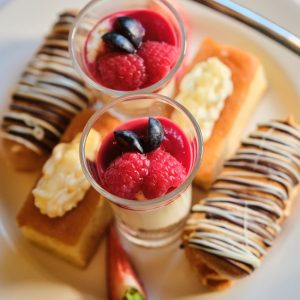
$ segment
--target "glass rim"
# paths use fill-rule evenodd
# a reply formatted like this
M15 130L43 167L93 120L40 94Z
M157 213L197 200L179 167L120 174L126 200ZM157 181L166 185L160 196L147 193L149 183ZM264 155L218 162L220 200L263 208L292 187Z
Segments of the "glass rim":
M120 97L105 105L99 110L94 113L90 118L83 129L80 141L79 153L81 166L86 177L94 189L100 194L115 204L126 207L136 209L149 206L153 207L161 205L164 203L172 202L175 197L185 191L192 182L198 171L203 155L203 139L201 130L198 123L190 112L182 105L176 101L165 96L157 94L137 94L135 95L129 95ZM115 195L107 191L99 184L97 182L91 174L87 165L85 157L85 147L87 138L90 131L97 120L102 115L117 104L121 103L127 100L137 100L141 98L146 99L152 99L156 98L170 105L175 107L183 112L191 122L196 134L198 146L198 154L191 171L182 184L169 193L159 197L151 199L140 200L126 199Z
M75 69L82 78L90 85L98 91L111 96L116 97L124 96L130 94L139 94L150 93L155 91L164 86L164 84L171 80L181 65L184 59L186 51L187 45L186 30L183 21L181 17L177 11L168 1L164 0L155 0L164 4L172 13L177 21L179 25L180 33L182 37L182 44L180 48L180 52L178 57L176 63L167 75L157 82L145 88L131 91L123 91L111 89L104 86L94 80L84 72L76 58L74 42L76 32L79 26L81 20L85 13L101 0L92 0L82 8L77 16L69 33L68 42L69 51L71 58L72 63Z

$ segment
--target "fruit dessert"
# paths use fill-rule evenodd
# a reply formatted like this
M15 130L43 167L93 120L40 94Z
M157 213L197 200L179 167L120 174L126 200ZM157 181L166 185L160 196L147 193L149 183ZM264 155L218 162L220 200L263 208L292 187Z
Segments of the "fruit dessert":
M107 88L120 91L133 91L145 88L156 83L165 77L170 71L176 63L179 53L176 34L171 24L159 12L148 9L135 9L131 10L120 11L107 16L101 20L97 24L88 35L85 47L85 58L88 71L93 80Z
M128 199L135 200L139 197L150 199L162 196L178 186L183 182L190 168L191 162L191 152L189 143L184 134L176 124L165 118L150 118L145 118L133 120L123 124L107 137L104 141L99 152L97 163L99 176L101 183L106 190L120 197Z
M256 130L243 140L235 155L225 162L223 169L210 189L207 196L192 207L192 213L186 224L183 236L183 241L187 255L192 265L196 267L205 285L212 289L222 289L228 287L235 280L247 276L260 266L264 257L281 230L281 226L284 220L289 214L293 198L299 188L300 174L299 148L300 144L300 127L289 117L287 120L273 120L269 122L259 124Z
M25 171L40 169L54 147L59 141L66 128L73 117L92 103L93 99L91 92L85 85L73 68L68 51L68 35L76 16L75 12L67 11L61 14L37 52L27 66L18 82L17 86L12 95L12 99L8 111L4 113L3 117L1 135L4 152L10 163L15 169Z
M186 136L178 126L173 122L166 118L161 117L155 118L139 118L127 122L118 127L104 139L99 151L97 161L98 181L102 188L116 196L134 201L148 200L164 196L182 184L189 173L193 162L193 150ZM120 217L124 223L134 228L149 230L160 229L163 227L171 226L185 218L190 208L191 198L191 189L189 188L167 203L161 209L141 212L143 218L141 221L141 216L137 216L135 210L123 210L119 207L113 206L115 210L116 215Z
M102 197L92 188L82 172L79 159L79 149L80 133L88 119L92 115L92 111L86 111L79 114L71 123L62 139L62 142L55 147L52 154L43 167L42 174L21 209L17 217L18 224L24 236L33 243L61 257L75 265L81 267L85 267L95 251L101 237L112 216L110 207ZM103 125L92 133L88 141L89 159L95 160L101 137L109 129L118 124L117 120L108 114L103 121Z
M258 59L254 56L240 49L220 44L209 38L205 38L192 63L187 70L179 85L177 95L175 99L186 107L194 116L200 126L203 135L204 143L204 152L201 166L194 182L204 188L208 188L215 179L220 170L225 159L230 156L237 146L239 137L246 123L265 90L267 85L264 70ZM175 111L171 117L184 126L184 120L183 122Z

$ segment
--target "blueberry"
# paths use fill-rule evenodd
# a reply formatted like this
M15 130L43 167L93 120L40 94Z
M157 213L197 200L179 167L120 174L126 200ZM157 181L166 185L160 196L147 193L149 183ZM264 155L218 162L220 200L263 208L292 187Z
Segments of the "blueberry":
M130 150L134 150L140 152L140 153L144 153L144 151L139 138L134 132L127 130L116 130L118 131L114 131L114 136L116 141L119 145L124 147Z
M115 26L115 30L129 39L133 45L137 48L141 47L142 40L145 34L145 30L141 23L135 19L131 18L127 16L123 16L116 19Z
M162 124L156 119L151 117L149 117L148 124L148 133L146 143L146 147L148 152L152 151L158 148L161 144L164 138L164 132Z
M102 38L106 45L107 45L111 48L117 50L126 51L124 52L132 53L136 52L136 50L133 44L124 36L118 33L114 32L108 32L102 36Z

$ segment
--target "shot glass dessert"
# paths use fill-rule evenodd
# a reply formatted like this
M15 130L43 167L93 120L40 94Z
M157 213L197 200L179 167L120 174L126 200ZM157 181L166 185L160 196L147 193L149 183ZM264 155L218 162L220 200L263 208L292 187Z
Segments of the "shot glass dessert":
M153 94L140 94L121 97L108 104L94 114L87 124L83 132L80 147L80 155L82 167L87 178L93 187L110 202L114 212L119 230L129 241L145 247L156 247L166 245L179 237L186 218L189 214L191 203L191 183L199 167L202 154L202 138L200 128L191 114L181 105L165 96ZM90 134L100 126L105 113L118 114L120 107L133 106L141 101L148 109L138 110L135 116L124 113L118 116L121 120L121 124L108 134L102 137L102 141L98 148L96 161L92 161L86 144ZM181 115L180 121L185 124L178 124L170 119L170 114L175 110Z
M158 92L172 98L175 87L174 75L180 66L184 57L186 45L185 29L180 16L170 3L170 1L162 0L94 0L89 3L79 14L69 37L69 47L75 68L85 81L100 92L102 99L107 102L116 97L134 93L147 93Z

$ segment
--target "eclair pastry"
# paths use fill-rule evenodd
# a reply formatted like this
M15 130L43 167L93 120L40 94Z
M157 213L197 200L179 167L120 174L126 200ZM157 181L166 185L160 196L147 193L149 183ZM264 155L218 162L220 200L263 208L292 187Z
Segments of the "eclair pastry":
M58 19L45 39L43 43L25 69L12 95L12 99L7 112L4 113L1 134L2 142L5 154L15 169L23 171L35 170L40 168L51 152L54 146L59 142L61 137L72 118L91 104L93 99L91 91L85 85L73 68L68 49L68 35L76 15L73 11L66 11L60 15Z
M109 206L104 199L90 186L81 169L79 158L79 134L83 129L92 112L90 109L77 115L70 124L62 138L63 143L58 144L54 149L52 154L44 166L42 174L27 198L17 217L18 224L24 236L33 243L59 256L77 266L82 267L86 266L96 249L101 237L112 217L111 211ZM101 136L105 134L118 125L118 120L107 114L101 125L93 134L94 140L88 141L91 145L91 156L98 149Z
M228 287L233 281L248 275L260 266L261 262L267 251L280 231L283 220L289 215L291 203L299 187L300 177L300 128L290 118L284 121L276 120L265 123L259 124L256 130L243 140L235 155L225 162L223 170L210 189L206 197L192 207L192 213L187 221L183 235L183 242L187 257L200 274L204 284L211 289L220 289Z
M224 160L232 154L238 145L239 137L247 121L266 88L266 80L263 67L258 59L248 52L229 46L220 44L209 38L205 38L192 63L187 69L178 87L177 95L175 99L186 107L194 116L201 128L204 142L204 151L201 166L195 179L195 183L203 188L207 189L214 180L222 167ZM173 118L177 117L175 111Z

